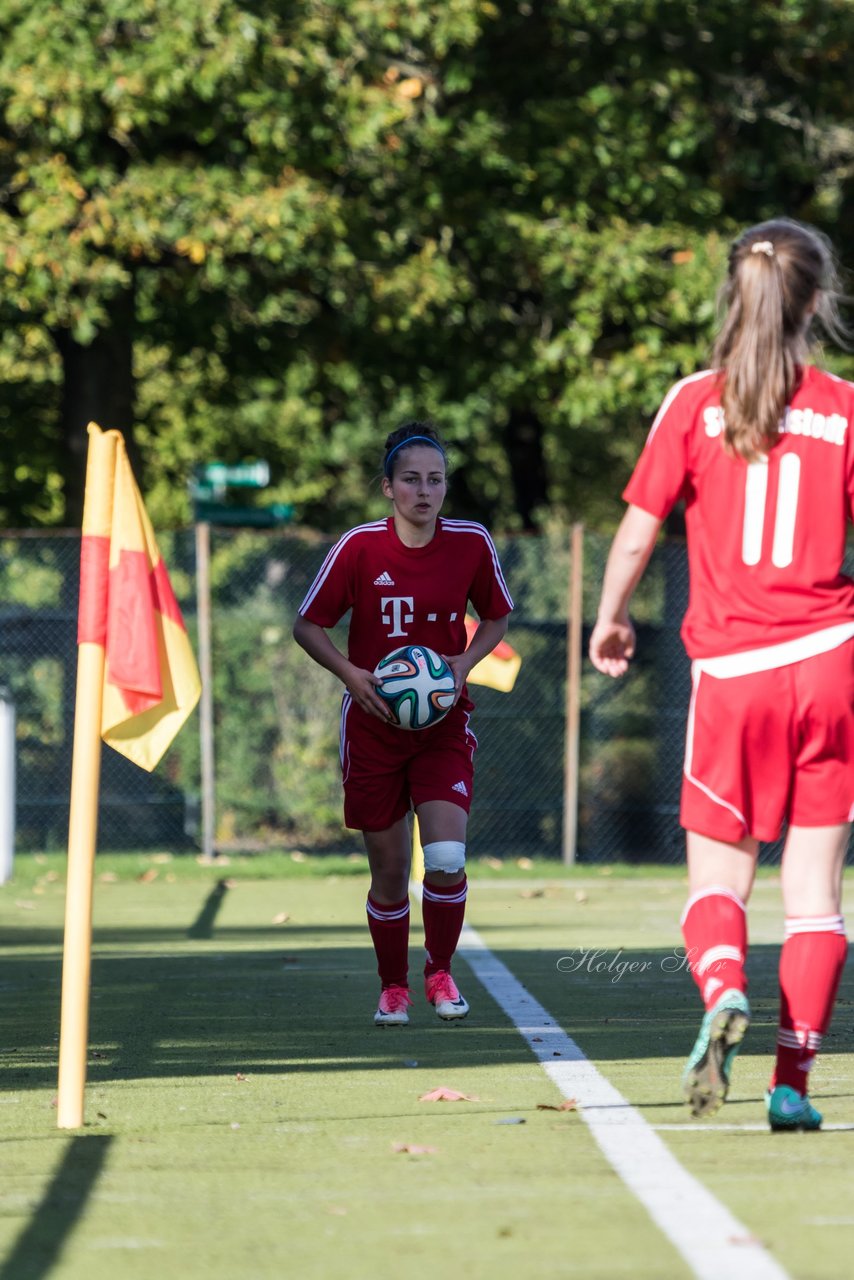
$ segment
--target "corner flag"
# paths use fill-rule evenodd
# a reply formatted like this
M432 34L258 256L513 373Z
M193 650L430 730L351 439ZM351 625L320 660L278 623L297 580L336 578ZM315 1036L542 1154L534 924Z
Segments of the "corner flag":
M197 703L200 693L200 677L181 614L146 511L130 467L123 438L118 432L102 432L94 423L89 425L90 454L84 505L78 642L103 645L106 658L102 692L101 735L104 741L145 770L152 771ZM111 504L103 501L105 494L112 494Z
M132 474L121 434L90 423L82 535L77 676L72 759L56 1125L62 1129L80 1128L83 1123L87 1054L92 928L92 909L102 738L146 771L154 768L200 697L200 681L195 659L148 517Z
M467 678L468 683L492 688L505 693L512 691L522 662L521 656L506 641L502 639L490 653L473 667ZM469 644L478 626L477 621L467 615L465 621L467 640Z

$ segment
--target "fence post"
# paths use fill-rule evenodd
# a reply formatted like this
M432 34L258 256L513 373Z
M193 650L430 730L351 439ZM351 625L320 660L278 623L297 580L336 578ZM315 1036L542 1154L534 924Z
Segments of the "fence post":
M581 522L572 524L570 546L570 571L568 597L567 626L566 711L563 822L563 860L567 865L576 861L579 779L579 765L583 603L583 545L584 527Z
M12 877L14 857L16 789L16 711L11 692L0 685L0 884L6 884Z
M212 675L210 585L210 523L198 521L195 526L196 581L199 664L201 683L200 704L201 815L202 835L202 855L205 860L212 860L216 857L215 842L215 768Z

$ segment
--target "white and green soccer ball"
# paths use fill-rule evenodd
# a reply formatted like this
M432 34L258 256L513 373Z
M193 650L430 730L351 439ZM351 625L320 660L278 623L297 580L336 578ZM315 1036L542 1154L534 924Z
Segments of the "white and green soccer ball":
M454 700L454 676L447 662L433 650L425 646L413 644L404 646L386 655L375 667L374 674L382 681L376 692L391 708L396 726L411 730L427 728L441 720L452 707Z

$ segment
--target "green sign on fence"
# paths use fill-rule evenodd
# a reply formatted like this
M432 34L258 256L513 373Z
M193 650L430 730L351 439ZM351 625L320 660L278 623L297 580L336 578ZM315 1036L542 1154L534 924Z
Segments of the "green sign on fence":
M236 464L229 464L218 462L203 464L196 468L195 477L198 484L221 490L228 487L251 488L261 488L267 486L270 480L270 469L267 461L255 461Z

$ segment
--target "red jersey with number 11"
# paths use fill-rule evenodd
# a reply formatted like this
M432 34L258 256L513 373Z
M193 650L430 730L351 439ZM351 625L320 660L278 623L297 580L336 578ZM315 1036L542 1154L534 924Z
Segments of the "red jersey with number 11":
M854 385L813 367L806 367L781 423L779 440L765 459L750 463L728 454L722 446L723 411L720 398L720 375L713 371L697 373L676 384L665 398L623 498L662 520L680 498L685 501L691 596L681 632L690 657L708 658L739 653L795 640L854 620L854 582L841 572L848 523L854 510L854 448L850 431L854 408Z

